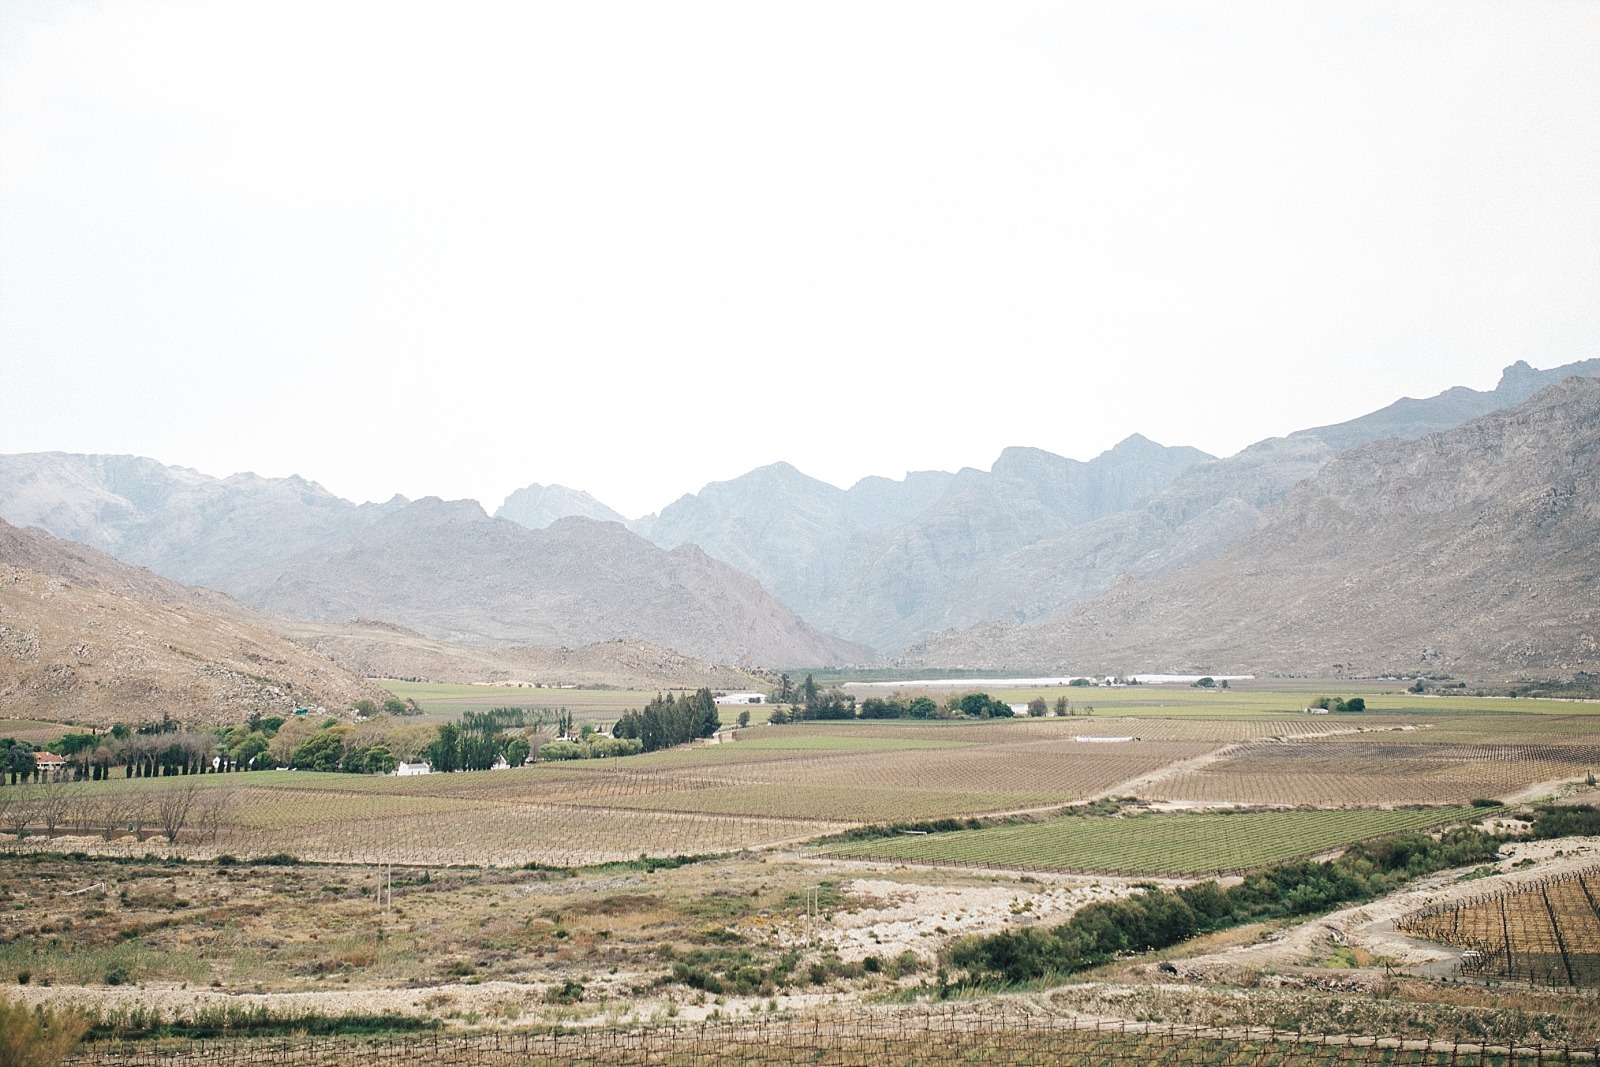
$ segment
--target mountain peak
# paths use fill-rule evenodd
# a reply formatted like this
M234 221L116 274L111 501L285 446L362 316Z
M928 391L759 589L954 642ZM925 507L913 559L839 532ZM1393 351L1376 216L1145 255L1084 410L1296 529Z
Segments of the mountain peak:
M498 518L504 518L531 529L542 529L561 519L576 516L604 522L625 522L624 517L586 492L554 484L546 486L534 483L510 494L494 514Z

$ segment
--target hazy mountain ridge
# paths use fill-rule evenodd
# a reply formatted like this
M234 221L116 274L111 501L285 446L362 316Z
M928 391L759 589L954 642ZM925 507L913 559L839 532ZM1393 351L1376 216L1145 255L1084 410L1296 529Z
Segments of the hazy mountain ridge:
M746 664L831 664L871 661L875 653L820 633L773 599L754 579L688 545L668 553L617 524L570 516L538 532L486 514L476 502L424 498L353 534L320 545L289 560L260 568L231 580L227 591L258 607L307 620L342 621L358 617L381 618L447 641L496 645L574 646L618 638L641 639L707 662Z
M813 627L891 651L945 629L992 621L1030 623L1061 615L1126 577L1153 578L1210 558L1254 531L1267 510L1347 447L1384 438L1412 438L1518 402L1539 386L1570 374L1600 375L1600 359L1542 371L1516 362L1490 392L1455 387L1424 400L1403 399L1358 419L1262 441L1225 460L1132 437L1086 464L1032 448L1007 448L990 470L918 471L901 480L870 477L843 491L780 462L710 486L630 525L664 547L690 545L760 581L779 603L777 611L750 588L734 594L691 551L657 554L649 565L633 544L619 573L606 561L605 538L556 537L576 558L559 559L549 551L516 561L530 546L512 538L495 549L478 537L483 574L508 575L550 601L537 610L496 602L508 594L453 570L442 542L414 557L390 543L388 564L370 541L363 561L366 602L340 580L324 586L309 578L321 553L350 551L361 535L411 506L404 498L356 506L301 478L213 477L134 456L0 455L0 516L45 528L172 577L314 612L323 620L390 616L377 605L411 598L404 621L441 638L509 644L577 645L618 636L664 644L701 660L753 662L759 648L779 655L764 662L799 665L801 653L862 661L872 653L777 620L793 611ZM615 514L584 492L535 485L513 494L499 510L538 524L558 512L586 509ZM636 581L650 630L630 629L620 585ZM537 565L576 583L586 573L596 582L589 599L574 585L530 583L526 572ZM686 597L682 611L669 611L658 593L667 586ZM599 613L586 625L569 621L579 604ZM441 583L436 597L422 591L427 582ZM489 520L472 504L473 522Z
M141 457L34 453L0 456L0 517L16 525L35 526L184 583L218 587L227 576L274 559L281 559L367 524L407 503L399 495L384 504L353 504L298 476L267 479L249 472L218 478Z
M787 464L774 464L681 498L647 525L650 538L663 546L696 543L713 556L757 576L773 594L821 628L881 648L895 648L925 630L948 610L951 587L984 562L1096 517L1124 509L1209 457L1195 448L1162 446L1136 434L1087 463L1035 448L1006 448L989 471L919 472L900 482L868 478L846 491L808 477ZM863 522L859 514L870 505L881 515L912 517L896 525Z
M1025 628L995 623L937 635L906 655L913 665L1066 668L1322 673L1434 673L1470 668L1539 673L1591 670L1600 662L1600 399L1600 379L1575 377L1542 391L1529 402L1417 440L1393 439L1362 445L1336 459L1265 515L1259 528L1212 559L1153 580L1127 581L1055 621Z
M0 703L9 715L92 724L160 718L163 713L190 724L238 722L254 711L281 713L312 705L343 712L360 699L384 700L386 692L321 655L241 618L249 609L227 615L228 599L218 594L191 590L90 549L0 521Z
M1261 441L1226 459L1196 464L1134 508L1095 520L984 563L950 591L942 619L929 620L928 631L989 621L1032 622L1054 617L1110 588L1119 577L1152 578L1209 558L1254 531L1264 511L1346 449L1382 439L1414 439L1523 402L1540 388L1572 376L1600 376L1600 358L1537 371L1522 360L1505 369L1494 391L1479 391L1457 386L1425 400L1406 398L1360 418Z

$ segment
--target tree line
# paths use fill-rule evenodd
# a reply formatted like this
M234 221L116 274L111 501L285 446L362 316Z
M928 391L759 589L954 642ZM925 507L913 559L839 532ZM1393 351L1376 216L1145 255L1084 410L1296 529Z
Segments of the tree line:
M1019 982L1068 974L1101 964L1123 954L1168 947L1199 935L1269 918L1308 915L1340 905L1374 899L1414 878L1451 867L1494 861L1501 839L1470 827L1447 831L1439 840L1419 833L1400 834L1352 846L1332 861L1296 860L1261 868L1228 888L1211 881L1175 889L1148 888L1126 899L1091 903L1078 910L1069 921L1051 928L1027 927L986 936L970 936L950 948L949 961L977 982Z
M780 686L772 692L773 703L793 704L792 711L779 706L769 715L768 722L779 725L792 722L850 719L901 719L1010 718L1017 712L1007 703L980 691L952 694L942 704L927 696L867 698L858 705L854 697L837 688L821 691L810 674L798 687L783 674ZM1055 714L1062 716L1093 713L1092 707L1082 708L1062 695L1054 703ZM1050 714L1050 706L1043 697L1036 697L1028 704L1027 715L1041 717Z
M643 753L684 744L714 735L721 726L720 717L710 688L702 688L691 694L659 694L642 709L625 713L614 725L611 735L618 739L637 739Z

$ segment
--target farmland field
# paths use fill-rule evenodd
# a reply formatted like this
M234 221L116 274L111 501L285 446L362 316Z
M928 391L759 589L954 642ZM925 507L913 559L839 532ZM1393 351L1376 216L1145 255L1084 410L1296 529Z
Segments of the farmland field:
M1600 987L1600 866L1582 871L1451 905L1429 908L1402 918L1396 926L1412 935L1462 947L1461 973L1519 979L1542 984Z
M1387 733L1382 741L1372 740L1370 735L1286 744L1248 746L1202 768L1184 771L1150 787L1146 794L1153 799L1274 805L1357 806L1376 804L1422 804L1465 803L1477 798L1500 798L1537 783L1580 778L1600 764L1600 745L1593 736L1579 744L1438 744L1432 731L1413 735Z
M1239 690L1205 694L1142 688L1085 694L1094 714L990 720L816 722L722 730L721 741L632 756L412 777L282 771L140 778L0 787L0 965L13 1001L94 1012L107 1034L83 1050L79 1063L583 1063L793 1063L797 1050L820 1063L1158 1063L1490 1067L1537 1061L1503 1046L1592 1047L1600 1029L1586 975L1597 958L1582 911L1600 886L1545 878L1541 892L1460 910L1453 927L1511 930L1510 976L1562 983L1563 989L1507 989L1407 978L1386 943L1363 941L1369 919L1272 920L1097 966L1086 981L1022 993L1023 1012L999 1019L988 987L946 986L956 945L1002 931L1055 928L1091 901L1127 900L1149 878L1202 878L1338 848L1361 838L1475 819L1467 800L1557 786L1575 800L1600 748L1600 707L1369 695L1372 712L1308 716L1306 691ZM603 721L653 695L623 691L417 688L426 716L362 724L369 737L415 738L417 728L494 706L569 707L578 720ZM1458 886L1459 871L1417 888L1408 909L1480 893L1478 877L1532 875L1526 863L1594 864L1594 839L1543 843L1539 861L1509 855ZM198 1041L151 1035L151 1021L277 1025ZM978 828L920 835L891 832L892 824L951 819ZM188 794L193 808L170 845L160 812ZM333 1024L335 1037L283 1037L318 1020ZM1116 1032L1079 1028L1109 1018Z
M307 859L571 865L640 856L760 848L861 825L1036 812L1108 796L1197 804L1364 809L1382 805L1447 806L1507 796L1544 782L1579 779L1600 764L1600 714L1574 703L1396 696L1393 710L1355 715L1304 715L1304 694L1237 690L1196 695L1141 688L1087 691L1104 704L1091 716L974 720L866 720L765 725L726 732L726 743L675 748L633 757L542 764L505 771L401 778L299 771L87 782L71 786L81 813L58 820L56 831L85 849L118 853L148 850L158 838L150 797L189 783L229 795L203 831L190 825L174 847L188 855L292 852ZM539 690L395 683L397 689L458 710L558 699L595 712L643 703L646 693L594 690ZM1020 844L1005 853L1015 863L1146 869L1143 861L1086 857L1040 837L1041 861ZM86 829L105 804L130 806L120 826ZM1242 858L1210 861L1224 868L1251 863L1251 847L1229 845ZM1182 709L1159 708L1160 701L1182 701Z
M1145 815L1128 818L1063 817L1043 821L934 834L871 839L820 849L822 855L920 862L948 862L998 868L1142 874L1198 875L1244 869L1337 848L1368 837L1471 819L1474 808L1437 808L1433 809L1302 811Z

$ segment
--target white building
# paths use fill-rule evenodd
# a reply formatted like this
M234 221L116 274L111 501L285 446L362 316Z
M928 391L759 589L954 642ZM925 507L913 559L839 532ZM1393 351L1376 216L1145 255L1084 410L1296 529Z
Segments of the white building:
M427 761L421 761L416 763L410 763L402 762L398 763L395 772L395 776L410 776L427 774L431 772L431 767Z
M715 697L715 705L758 705L765 702L765 695L758 693L733 693Z

